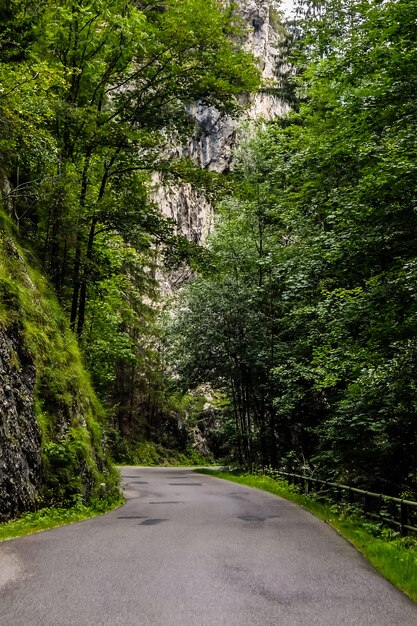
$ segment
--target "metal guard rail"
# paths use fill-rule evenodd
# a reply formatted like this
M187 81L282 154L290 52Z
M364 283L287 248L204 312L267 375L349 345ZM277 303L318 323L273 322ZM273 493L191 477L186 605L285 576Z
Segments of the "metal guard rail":
M310 493L310 485L318 485L329 487L333 490L333 499L337 502L341 502L343 494L347 494L347 503L361 507L365 515L373 519L377 519L385 524L399 528L401 536L405 536L410 532L417 533L417 502L364 490L346 485L323 480L309 476L276 470L273 473L278 476L282 476L287 478L289 482L304 488L305 493ZM354 498L357 494L360 498Z

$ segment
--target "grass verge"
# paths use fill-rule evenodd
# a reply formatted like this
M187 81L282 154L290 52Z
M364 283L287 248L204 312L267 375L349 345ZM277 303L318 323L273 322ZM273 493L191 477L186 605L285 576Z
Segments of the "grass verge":
M95 501L88 506L78 503L72 507L68 508L59 508L55 507L45 508L35 512L28 512L17 518L0 524L0 542L9 539L16 538L60 526L70 524L101 515L124 504L124 497L120 494L109 498L105 498Z
M378 524L368 520L352 510L344 511L339 505L325 504L302 494L294 487L282 479L274 479L266 475L236 474L208 469L199 469L198 472L210 475L244 485L266 491L294 502L328 523L357 548L380 573L395 586L409 596L412 600L417 601L417 541L415 537L400 538L397 533Z

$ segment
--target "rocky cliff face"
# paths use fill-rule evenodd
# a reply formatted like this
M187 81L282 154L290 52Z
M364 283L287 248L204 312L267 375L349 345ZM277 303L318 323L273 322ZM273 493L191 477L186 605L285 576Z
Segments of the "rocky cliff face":
M70 331L64 314L45 280L30 265L16 242L8 222L0 211L0 520L7 519L21 512L52 504L59 505L71 503L75 497L82 497L85 502L104 490L113 488L115 481L103 444L102 422L103 412L92 390L76 343Z
M6 331L0 329L0 514L5 515L14 515L19 511L31 509L38 497L41 480L41 457L40 453L41 437L34 411L34 391L36 375L33 360L25 348L18 325L14 324Z
M259 93L251 98L250 102L241 101L245 108L244 112L238 120L222 115L214 108L201 106L198 102L189 110L196 123L196 131L190 142L179 153L191 159L202 168L221 173L229 171L233 166L232 150L239 141L238 129L244 121L261 120L269 121L281 116L286 111L285 107L276 96L266 93ZM164 186L161 177L156 176L154 180L154 197L163 214L177 222L177 231L196 243L203 243L212 228L213 216L213 208L205 197L192 189L190 185ZM274 20L276 13L273 0L237 0L239 11L247 25L247 40L246 47L258 59L265 85L272 84L274 80L274 71L279 37L274 27Z

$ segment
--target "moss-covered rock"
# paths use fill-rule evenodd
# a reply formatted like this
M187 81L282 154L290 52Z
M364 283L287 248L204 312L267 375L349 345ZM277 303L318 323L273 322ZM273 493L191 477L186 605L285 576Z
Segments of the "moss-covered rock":
M87 502L103 493L116 489L117 476L110 463L106 450L104 432L104 412L93 391L82 361L75 336L70 330L64 314L47 282L39 272L30 266L5 221L0 232L0 518L8 518L22 511L34 509L46 505L65 505L81 499Z

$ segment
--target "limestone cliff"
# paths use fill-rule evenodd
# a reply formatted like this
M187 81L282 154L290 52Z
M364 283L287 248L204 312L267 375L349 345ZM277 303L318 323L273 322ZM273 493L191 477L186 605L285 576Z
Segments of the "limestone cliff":
M264 90L245 102L243 98L244 111L239 119L223 116L215 109L195 103L189 110L195 122L195 132L190 142L176 152L191 159L202 168L221 173L229 171L233 166L233 149L239 140L238 130L244 121L261 120L269 121L281 116L287 109L278 98ZM204 196L196 191L189 185L164 186L161 176L154 176L154 198L163 214L176 222L178 231L196 243L203 243L212 228L213 208ZM237 0L239 11L247 26L247 35L246 48L251 51L258 60L265 86L273 84L279 36L276 31L275 24L277 13L274 0Z

